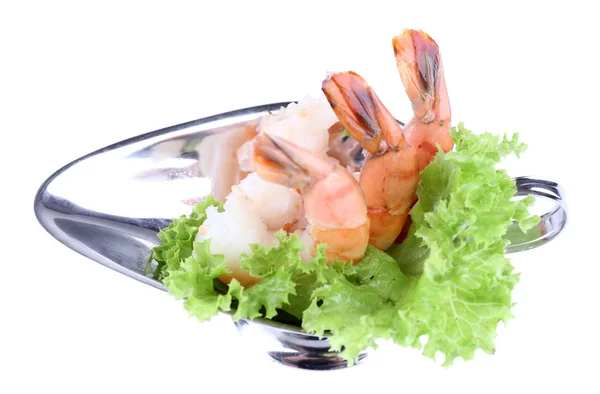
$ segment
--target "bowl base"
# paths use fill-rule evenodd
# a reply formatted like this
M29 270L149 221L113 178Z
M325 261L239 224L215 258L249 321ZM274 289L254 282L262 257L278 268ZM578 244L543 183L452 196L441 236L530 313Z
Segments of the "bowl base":
M273 361L286 366L300 369L321 371L341 369L352 367L360 364L367 355L366 353L359 356L358 362L350 366L348 364L346 360L335 354L331 354L330 356L326 356L323 354L314 354L294 352L267 352Z
M308 370L331 370L349 368L348 362L338 353L330 350L331 346L327 338L322 338L303 332L299 327L293 327L270 320L258 319L253 320L241 319L233 322L244 339L257 352L265 353L275 362L290 367ZM367 352L363 352L358 356L358 361L350 366L358 365L367 356Z

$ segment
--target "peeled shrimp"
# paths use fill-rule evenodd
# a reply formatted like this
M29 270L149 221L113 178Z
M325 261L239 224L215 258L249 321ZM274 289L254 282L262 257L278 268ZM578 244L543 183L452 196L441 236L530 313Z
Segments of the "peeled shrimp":
M382 103L371 88L358 74L351 72L331 74L323 83L322 88L338 118L345 128L370 154L365 161L359 176L359 182L366 200L370 222L370 243L379 249L384 250L391 246L401 231L413 202L419 178L419 165L416 148L408 144L404 137L401 127Z
M239 185L233 186L231 192L227 195L223 212L219 212L216 207L208 207L206 211L207 217L203 224L199 229L196 240L211 239L210 250L211 254L220 254L224 256L224 264L231 273L218 277L221 281L227 284L235 277L245 288L256 283L261 279L253 277L240 266L240 257L242 253L251 254L250 244L258 244L264 247L272 246L276 242L275 232L283 227L299 222L303 216L302 198L295 190L263 180L256 173L251 173L241 181Z
M404 128L404 135L409 144L416 147L418 151L420 170L424 169L433 159L437 151L436 143L446 152L450 151L454 144L449 132L451 117L450 107L439 48L435 41L424 32L415 30L405 30L401 35L394 37L392 41L398 69L407 94L411 101L414 115Z
M321 157L325 157L329 148L329 128L338 120L324 97L313 97L307 96L296 103L292 102L286 107L281 109L276 113L269 113L261 119L258 129L259 135L264 133L287 140ZM246 171L252 171L253 141L248 141L237 151L237 157L241 168Z
M314 256L318 244L326 243L326 256L329 262L336 260L356 263L363 257L369 241L369 222L364 195L357 181L346 169L321 157L317 154L279 137L261 133L255 140L254 149L254 170L265 180L280 184L292 189L301 191L305 215L309 225L295 232L303 239L310 254Z

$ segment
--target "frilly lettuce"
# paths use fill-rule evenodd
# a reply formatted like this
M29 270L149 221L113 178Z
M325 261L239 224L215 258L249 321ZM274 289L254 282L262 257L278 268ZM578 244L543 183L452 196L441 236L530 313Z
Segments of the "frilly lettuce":
M223 211L223 204L215 200L212 196L209 196L202 201L198 202L189 215L182 215L178 218L174 219L168 226L160 230L157 236L161 242L161 245L154 248L146 265L146 273L151 275L156 279L163 280L170 272L178 269L181 262L192 255L195 238L199 228L206 218L206 210L209 206L213 206L217 207L219 211Z
M328 337L333 348L353 364L363 350L377 346L378 339L392 340L399 345L421 349L426 356L433 358L439 352L445 356L444 366L451 365L456 357L470 360L477 349L493 353L497 323L511 319L511 291L520 278L505 255L507 227L516 221L524 232L538 222L538 218L528 216L532 198L513 200L516 190L515 181L496 166L505 155L523 153L526 146L518 141L518 136L500 138L489 133L475 134L460 125L450 131L457 148L449 153L439 152L433 162L423 171L417 192L418 201L410 212L412 222L406 240L384 252L369 246L363 259L357 265L327 264L324 253L326 245L320 245L313 260L304 263L298 255L304 246L297 236L278 232L276 245L268 248L252 245L250 254L240 256L241 266L262 281L245 289L234 279L227 287L216 278L228 272L221 256L210 254L210 240L194 241L198 228L205 218L205 208L210 205L223 207L210 198L198 204L190 216L176 219L158 235L162 243L152 254L151 272L164 283L175 298L182 299L189 314L206 321L220 311L234 311L233 319L278 318L284 315L293 316L306 332Z

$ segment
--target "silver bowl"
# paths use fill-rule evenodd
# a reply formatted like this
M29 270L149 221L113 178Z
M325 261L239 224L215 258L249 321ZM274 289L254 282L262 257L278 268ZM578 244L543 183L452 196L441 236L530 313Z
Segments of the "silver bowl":
M217 165L221 159L215 155L215 143L206 144L211 136L238 135L248 126L256 125L259 119L268 112L275 112L290 102L282 102L233 111L189 122L145 134L110 145L73 161L52 174L41 186L35 198L34 209L39 222L49 233L66 246L99 263L139 281L164 291L164 285L144 272L146 261L153 247L159 244L157 234L160 229L168 225L173 217L189 213L194 202L211 194L222 195L232 180L233 174L223 174L221 179L215 179L207 165ZM266 352L273 360L286 365L303 369L326 370L345 368L348 364L335 352L331 352L327 336L320 338L305 333L299 327L263 319L235 321L238 331ZM533 195L552 204L541 216L541 224L525 235L515 226L508 229L507 238L511 240L507 254L537 247L551 240L563 230L567 220L567 212L563 192L558 184L549 180L526 177L516 177L518 196ZM366 352L359 357L359 362L366 356Z

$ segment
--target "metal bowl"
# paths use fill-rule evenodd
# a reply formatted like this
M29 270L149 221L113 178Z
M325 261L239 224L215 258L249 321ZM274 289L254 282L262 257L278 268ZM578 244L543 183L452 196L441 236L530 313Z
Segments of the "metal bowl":
M191 205L210 194L222 194L230 181L227 173L218 180L211 173L206 164L218 165L220 158L214 156L214 143L210 150L205 149L210 136L236 135L244 132L246 127L258 124L258 120L268 112L275 112L290 102L282 102L233 111L166 128L122 141L86 155L64 166L49 177L41 186L35 198L34 209L39 222L57 240L86 257L139 281L161 290L167 290L162 284L145 274L144 267L153 247L159 244L157 232L169 224L172 218L190 212ZM304 333L300 328L264 319L235 321L238 331L251 342L258 345L274 360L283 364L303 369L322 370L343 368L348 365L337 353L331 352L328 340ZM549 180L517 177L518 195L534 195L553 204L541 216L541 224L526 234L521 233L516 226L508 229L507 238L511 240L507 254L537 247L553 239L566 225L567 213L562 190L558 184ZM366 357L364 352L358 361ZM223 144L222 149L231 149Z

